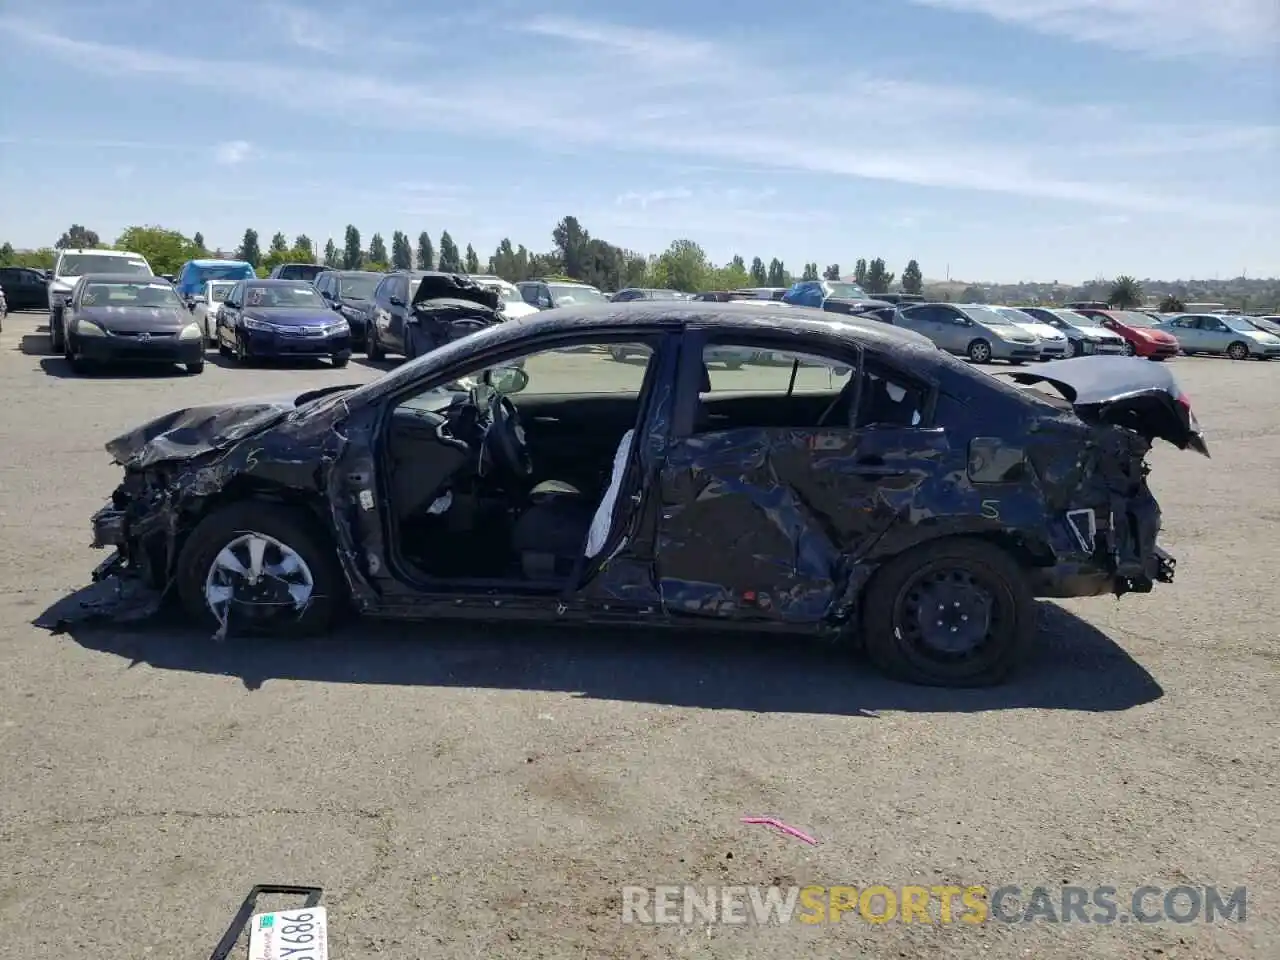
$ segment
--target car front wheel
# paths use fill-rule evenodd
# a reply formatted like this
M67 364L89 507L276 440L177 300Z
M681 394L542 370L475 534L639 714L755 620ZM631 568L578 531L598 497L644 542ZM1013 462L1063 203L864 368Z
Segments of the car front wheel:
M347 589L336 553L311 517L299 509L245 499L208 514L191 533L182 548L177 562L176 585L183 607L191 617L201 622L281 635L313 635L329 629L342 607Z
M969 344L966 351L968 357L972 362L979 363L987 363L991 361L992 357L992 351L990 343L982 339L977 339Z
M986 541L956 536L925 544L889 560L872 578L863 595L862 627L868 656L879 669L890 676L920 685L957 687L989 686L1003 681L1014 669L1033 639L1036 627L1035 603L1023 572L1009 554Z
M1137 347L1130 341L1125 341L1124 348L1124 352L1126 356L1133 357L1137 355Z
M1226 352L1228 357L1233 360L1244 360L1249 358L1249 348L1244 342L1236 341L1229 345Z

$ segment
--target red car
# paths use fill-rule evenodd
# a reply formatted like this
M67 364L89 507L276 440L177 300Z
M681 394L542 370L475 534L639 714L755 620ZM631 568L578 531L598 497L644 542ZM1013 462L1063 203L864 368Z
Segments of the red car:
M1179 354L1179 342L1174 336L1154 328L1156 320L1148 314L1132 311L1090 308L1074 308L1077 312L1098 320L1101 325L1121 336L1125 341L1125 348L1128 355L1141 357L1157 361L1162 361Z

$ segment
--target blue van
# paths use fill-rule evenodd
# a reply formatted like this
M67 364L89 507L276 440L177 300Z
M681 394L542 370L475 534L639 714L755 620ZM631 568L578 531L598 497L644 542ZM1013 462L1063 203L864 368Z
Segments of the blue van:
M186 262L179 272L175 288L183 299L204 296L207 282L214 280L227 280L236 281L256 278L256 272L249 262L217 259L197 259Z

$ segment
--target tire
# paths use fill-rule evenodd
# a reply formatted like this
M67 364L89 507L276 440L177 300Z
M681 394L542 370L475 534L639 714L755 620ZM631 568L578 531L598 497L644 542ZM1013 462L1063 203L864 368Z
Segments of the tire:
M386 359L386 354L377 338L376 327L371 319L366 329L366 356L371 361L382 361Z
M340 369L344 368L348 365L350 358L349 356L335 356L331 358L332 367Z
M1075 341L1068 339L1064 356L1064 359L1075 358L1080 352Z
M404 358L406 362L416 359L419 355L419 334L416 325L408 325L405 331L404 340Z
M65 352L66 339L62 324L62 311L50 311L49 330L51 352L56 354Z
M1130 341L1126 340L1124 344L1124 352L1127 357L1135 357L1137 354L1137 347Z
M62 338L63 342L62 353L72 372L79 376L88 375L92 369L91 364L83 358L76 354L76 345L74 339L64 334Z
M205 368L205 363L203 360L198 362L185 364L185 372L189 375L199 375L203 373Z
M989 363L992 359L992 352L990 343L983 339L976 339L970 343L966 349L966 354L970 361L977 363Z
M236 344L233 355L236 362L243 366L247 366L251 365L252 359L244 342L243 337L238 331L235 335Z
M1244 342L1238 341L1230 343L1226 351L1226 355L1233 360L1244 360L1249 359L1249 348Z
M987 542L967 537L950 537L919 546L888 561L872 578L863 592L862 633L869 658L876 667L890 677L919 685L955 687L990 686L1001 682L1015 669L1036 635L1036 608L1026 577L1009 553ZM962 574L977 582L987 594L1000 625L990 629L975 649L962 654L943 652L915 634L919 628L919 610L910 613L911 606L932 605L932 600L921 601L918 590L936 582L945 601L948 590L968 603L960 578ZM963 606L937 611L946 614L940 622L960 616L950 633L967 630L963 623L979 609L973 605L965 615Z
M284 544L298 555L309 570L314 587L309 603L299 614L290 609L264 621L253 620L243 611L238 618L236 612L252 609L246 606L232 607L231 626L250 624L265 632L283 636L308 636L326 632L346 607L347 588L336 552L318 528L318 522L298 508L252 500L243 500L230 504L207 515L194 529L181 549L176 566L176 584L179 598L187 614L202 624L216 625L219 621L206 601L205 584L215 560L224 548L246 534L257 534Z

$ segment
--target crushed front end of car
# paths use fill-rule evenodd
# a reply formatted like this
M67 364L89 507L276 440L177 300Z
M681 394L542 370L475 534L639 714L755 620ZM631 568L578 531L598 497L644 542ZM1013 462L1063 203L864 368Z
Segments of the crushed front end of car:
M1148 484L1149 456L1154 441L1161 438L1181 449L1210 454L1188 400L1166 369L1139 360L1106 356L1046 363L1035 370L1010 374L1012 379L1027 386L1043 382L1058 390L1076 417L1045 421L1027 437L1025 455L1044 497L1048 515L1049 542L1056 562L1037 570L1036 593L1041 596L1060 597L1151 592L1156 582L1172 583L1177 561L1157 544L1161 528L1161 509Z
M158 609L173 584L173 572L183 536L196 524L216 498L266 490L303 495L316 491L321 447L330 434L328 420L297 418L285 432L270 430L295 414L303 404L352 388L348 385L319 390L299 396L190 407L168 413L106 443L105 448L125 474L106 504L92 516L92 547L113 551L92 573L94 583L114 581L116 591L85 614L134 620Z

